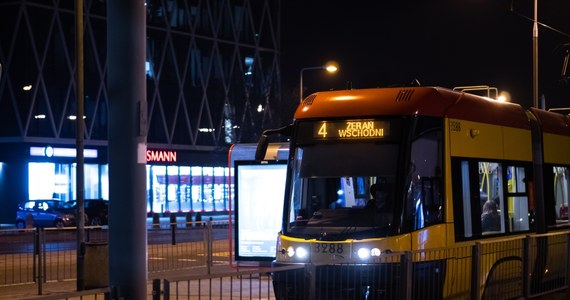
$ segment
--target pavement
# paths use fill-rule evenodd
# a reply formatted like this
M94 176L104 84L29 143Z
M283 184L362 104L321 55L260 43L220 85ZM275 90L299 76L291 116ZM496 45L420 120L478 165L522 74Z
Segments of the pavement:
M8 285L0 286L0 300L12 300L16 299L20 300L29 299L44 300L67 299L71 300L75 299L80 300L104 300L103 296L107 288L85 290L80 292L77 291L77 283L75 279L70 280L58 281L43 283L41 287L35 283ZM206 267L189 270L183 270L164 272L149 274L149 279L147 282L147 300L153 300L152 290L153 291L152 279L157 278L163 279L173 277L194 275L199 276L203 274L205 278L213 277L207 275ZM237 269L228 265L214 265L210 270L212 274L222 274L230 272L237 272ZM205 299L209 298L202 293L201 298Z
M77 291L76 280L68 280L70 281L52 282L44 283L41 288L41 295L39 286L35 284L20 284L16 285L0 286L0 299L12 300L17 299L58 299L58 294L62 298L68 297L70 293ZM95 297L84 297L81 299L95 299ZM96 299L105 299L100 296Z
M67 281L43 283L41 296L38 292L38 286L34 284L27 284L7 286L0 286L0 299L12 300L16 299L21 300L33 300L78 299L87 300L91 299L95 300L100 299L104 299L103 295L104 289L99 289L84 291L93 293L98 291L97 296L82 296L81 293L76 291L76 280L69 280ZM532 299L547 300L563 300L570 299L570 294L566 290L534 298ZM147 285L147 300L152 300L152 281L149 281ZM204 295L200 298L208 299L208 297Z

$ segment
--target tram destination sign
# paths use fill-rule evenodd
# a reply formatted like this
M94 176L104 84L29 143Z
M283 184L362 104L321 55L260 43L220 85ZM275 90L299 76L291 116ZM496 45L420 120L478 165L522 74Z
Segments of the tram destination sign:
M335 120L333 121L320 121L314 123L313 132L313 136L315 139L326 140L351 139L382 139L389 135L390 123L386 121L370 120Z

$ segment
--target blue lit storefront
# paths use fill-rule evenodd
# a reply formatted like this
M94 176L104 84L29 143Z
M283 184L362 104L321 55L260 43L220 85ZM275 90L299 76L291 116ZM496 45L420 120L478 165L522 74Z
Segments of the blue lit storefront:
M0 145L0 204L2 208L0 212L0 224L14 224L18 203L29 200L48 199L57 199L63 201L76 200L76 152L75 145L71 144L6 143ZM85 198L100 199L108 199L108 170L106 146L85 146L84 153L85 185Z
M29 146L29 160L27 164L28 184L28 199L32 200L43 199L58 199L65 202L77 199L76 188L76 149L72 147L51 146ZM105 163L106 155L104 148L85 147L84 152L84 166L85 182L84 186L86 199L108 199L108 164Z
M153 149L149 148L147 152L147 212L152 213L190 213L198 212L227 214L230 208L229 195L232 191L234 185L228 185L227 151L209 152ZM62 201L70 201L76 199L76 152L75 145L45 145L20 143L0 148L0 218L0 224L13 224L18 203L28 200L43 199L58 199ZM84 157L85 183L85 199L109 199L109 179L106 146L85 146Z

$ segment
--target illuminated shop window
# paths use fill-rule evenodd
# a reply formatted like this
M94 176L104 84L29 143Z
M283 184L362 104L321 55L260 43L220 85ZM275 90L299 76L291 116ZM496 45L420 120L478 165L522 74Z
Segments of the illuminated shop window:
M28 194L30 200L45 199L58 199L62 201L69 201L77 199L76 188L76 164L64 163L36 162L30 162L28 165ZM108 199L108 165L84 164L84 198L97 198Z

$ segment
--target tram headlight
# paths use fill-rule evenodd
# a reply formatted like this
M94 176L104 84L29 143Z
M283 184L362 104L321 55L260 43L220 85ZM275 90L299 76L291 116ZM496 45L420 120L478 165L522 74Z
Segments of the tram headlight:
M308 256L308 252L305 248L301 247L298 247L296 250L296 256L301 259L303 259L307 257Z
M290 246L286 249L282 249L280 253L285 254L290 258L296 257L298 259L304 259L308 257L309 252L305 248L301 247L298 247Z
M360 248L359 248L357 252L358 257L363 260L369 259L371 257L377 257L381 255L382 251L378 248L373 248L371 249L364 247Z
M288 256L289 257L293 257L295 255L295 251L293 247L291 246L290 245L287 249L287 252L286 252Z
M369 258L371 254L370 249L366 248L360 248L359 250L358 248L357 254L360 259L364 260Z
M373 248L372 250L371 248L370 255L374 257L380 256L381 252L382 251L378 248Z

